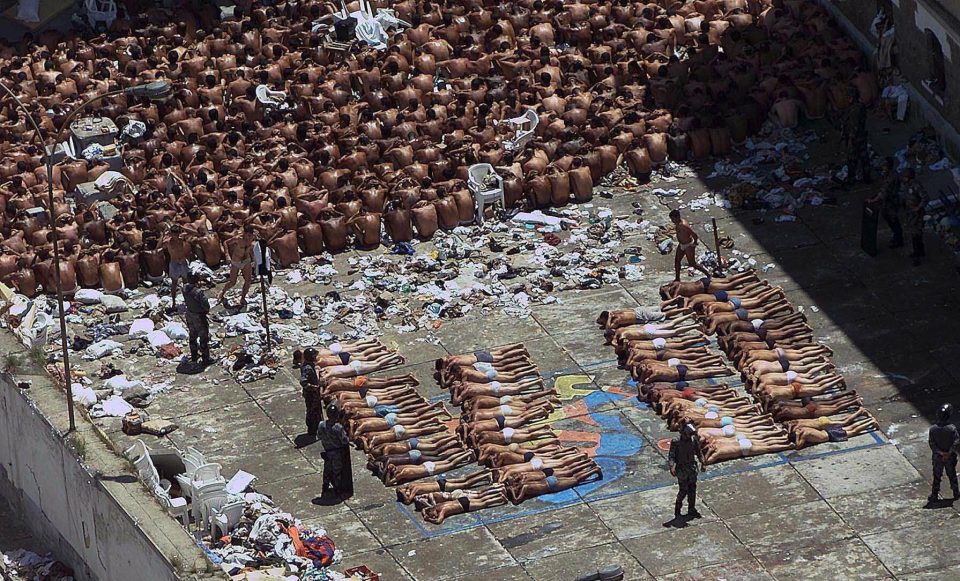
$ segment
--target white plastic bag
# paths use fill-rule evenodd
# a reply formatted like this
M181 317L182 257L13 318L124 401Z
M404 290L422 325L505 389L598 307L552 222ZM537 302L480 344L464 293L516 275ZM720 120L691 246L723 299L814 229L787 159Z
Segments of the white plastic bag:
M140 338L145 337L156 329L154 323L151 319L143 319L138 319L132 322L128 334L132 338Z
M111 354L116 351L122 350L123 345L113 340L105 339L92 344L85 349L85 357L91 359L99 359Z

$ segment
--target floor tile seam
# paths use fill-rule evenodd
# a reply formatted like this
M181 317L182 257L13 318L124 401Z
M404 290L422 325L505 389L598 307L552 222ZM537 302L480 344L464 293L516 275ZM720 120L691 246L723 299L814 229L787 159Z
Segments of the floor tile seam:
M845 526L853 532L853 538L859 541L884 569L888 575L893 576L893 572L887 565L865 541L864 536L847 522L842 515L829 500L829 498L823 495L820 490L815 487L804 474L793 465L792 461L788 458L788 462L803 482L814 491L817 495L830 509L843 524ZM902 455L898 449L897 453Z

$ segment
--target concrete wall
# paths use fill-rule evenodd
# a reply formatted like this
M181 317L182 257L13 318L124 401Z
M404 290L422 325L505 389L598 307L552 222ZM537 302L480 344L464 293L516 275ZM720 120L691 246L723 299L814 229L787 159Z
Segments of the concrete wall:
M945 147L955 158L960 156L960 66L960 3L955 0L818 0L824 7L839 20L841 25L867 53L874 55L878 38L869 30L880 4L886 6L888 15L892 16L896 29L896 56L900 71L911 84L911 100L914 107L941 135ZM924 86L922 81L929 79L932 73L932 61L925 32L929 30L941 43L945 59L946 88L943 94L936 94Z
M80 464L52 426L13 384L9 375L3 374L0 378L0 492L23 518L33 535L59 559L74 568L79 580L108 581L144 580L165 581L179 578L173 566L105 489L99 479L94 477Z

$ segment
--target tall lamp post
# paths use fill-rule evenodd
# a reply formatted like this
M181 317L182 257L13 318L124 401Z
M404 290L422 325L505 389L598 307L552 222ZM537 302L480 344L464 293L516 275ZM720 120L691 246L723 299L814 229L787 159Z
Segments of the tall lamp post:
M52 237L54 270L54 278L57 292L62 354L70 433L76 429L74 408L72 400L72 381L69 356L60 269L59 235L55 220L55 200L53 184L53 171L54 163L43 137L43 133L33 117L32 113L11 89L0 82L0 90L15 102L35 131L35 139L41 147L43 159L47 169L48 197L48 211ZM56 133L52 146L54 150L61 141L64 131L81 112L94 103L107 98L123 94L138 97L146 97L152 99L162 99L169 95L172 86L166 81L155 81L109 92L95 96L83 102L69 114Z

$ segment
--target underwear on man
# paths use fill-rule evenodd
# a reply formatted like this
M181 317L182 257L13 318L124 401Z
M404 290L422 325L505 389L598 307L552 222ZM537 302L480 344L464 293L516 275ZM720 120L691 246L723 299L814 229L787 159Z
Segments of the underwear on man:
M722 425L721 430L722 435L726 437L731 437L736 435L736 430L735 426L731 424Z
M702 284L704 293L709 293L709 289L711 284L711 278L709 277L703 277L698 281Z
M360 388L361 388L367 384L368 380L367 376L359 375L354 379L354 383L355 387Z
M457 498L457 501L466 513L470 511L470 500L468 496L464 495Z
M728 302L733 306L735 310L741 309L742 303L741 299L735 297L731 297Z
M397 417L396 413L387 413L383 418L387 424L388 427L393 427L397 425Z
M681 364L676 366L678 377L680 381L685 381L688 370L688 366Z
M419 439L416 437L411 437L408 441L408 446L411 450L415 450L418 448L419 444Z
M713 293L715 300L719 302L725 302L729 300L728 292L724 291L718 291Z
M653 324L643 324L643 329L645 333L649 335L657 332L661 330L660 326Z
M723 416L725 417L720 418L721 422L721 426L733 426L734 424L734 420L733 418L728 416Z
M361 398L366 398L369 390L365 387L361 387L358 391L359 394Z
M351 357L350 353L346 352L342 352L338 354L342 365L346 365L350 363Z
M759 331L763 325L765 320L761 319L757 318L758 319L752 319L750 322L753 327L754 331Z
M749 318L749 313L747 309L740 308L736 308L734 312L740 321L747 321Z
M423 465L426 470L427 474L432 475L433 475L436 469L436 465L433 461L427 461L423 463Z
M786 372L789 371L790 363L783 350L778 348L776 349L776 353L778 361L781 365L782 371Z
M535 457L535 453L531 451L528 451L523 453L523 461L528 462L532 460Z
M402 425L396 425L392 428L397 439L402 439L406 432L406 428Z
M798 378L798 374L794 371L787 371L786 370L785 375L787 382L793 382Z
M478 362L489 363L493 364L493 357L491 353L487 351L475 351L474 355Z
M531 469L537 470L541 469L543 466L543 460L536 457L530 460Z
M515 428L507 427L502 429L503 438L506 443L511 443L513 437L515 433Z
M665 338L659 337L652 340L652 344L655 350L665 350L666 348L667 342Z
M505 395L500 397L499 401L501 405L506 404L512 401L513 400L513 396L509 395Z
M336 355L342 352L343 348L341 343L336 342L329 345L328 349L332 354Z
M446 486L447 482L446 478L445 478L441 476L436 479L439 489L442 492L446 491Z
M366 404L368 408L373 408L377 405L378 401L378 397L371 395L365 395L364 398Z
M499 394L500 390L501 390L502 384L498 381L492 381L489 385L495 395Z
M500 407L501 414L505 416L513 415L514 414L514 410L511 405L501 404Z
M394 419L396 419L396 414L400 412L399 406L390 404L379 404L374 407L375 413L380 417L386 418L388 416L393 416Z
M752 443L750 439L746 438L740 438L737 440L740 447L741 451L744 455L752 448Z
M824 429L827 434L830 442L843 442L848 440L848 435L846 431L842 427L838 426L831 426Z
M674 358L667 359L668 366L672 367L676 367L680 365L682 361L678 358Z
M486 378L491 380L495 379L498 375L498 374L497 370L493 369L488 369L485 373Z
M361 371L361 362L357 360L350 362L350 364L349 364L353 369L355 373L359 374Z
M422 452L418 450L413 449L413 450L408 451L408 457L410 461L415 463L419 461L422 456Z
M498 425L500 429L504 429L505 427L506 418L502 415L499 415L494 418Z
M545 478L546 483L550 491L556 491L559 485L557 477L551 474Z

